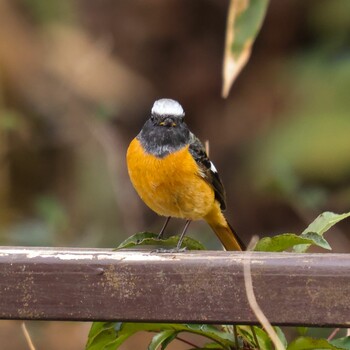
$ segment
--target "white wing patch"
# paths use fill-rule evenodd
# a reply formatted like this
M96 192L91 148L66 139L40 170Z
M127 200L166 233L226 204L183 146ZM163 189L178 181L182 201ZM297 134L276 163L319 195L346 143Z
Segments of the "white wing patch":
M184 111L182 107L177 101L171 99L167 99L166 98L155 101L151 111L153 113L151 114L164 115L169 115L180 116L184 115Z
M217 173L217 170L213 163L210 161L211 167L210 165L210 169L213 173Z
M198 167L199 175L203 178L205 179L207 177L205 172L203 171L201 167Z

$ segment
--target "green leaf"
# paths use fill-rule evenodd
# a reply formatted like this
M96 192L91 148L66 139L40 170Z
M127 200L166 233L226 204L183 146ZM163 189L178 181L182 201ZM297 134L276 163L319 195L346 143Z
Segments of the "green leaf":
M342 214L337 214L330 212L324 212L317 217L302 233L300 236L305 237L312 232L318 234L321 238L324 233L337 223L342 220L350 216L350 212ZM310 244L302 244L294 247L294 251L301 253L306 251L310 246Z
M278 252L284 251L298 244L306 243L310 243L310 239L303 238L298 235L291 233L287 233L279 235L272 237L266 237L259 240L254 249L255 251Z
M274 348L272 342L269 337L267 333L259 327L253 326L259 345L260 350L273 350ZM252 331L252 327L250 326L237 326L238 334L239 334L251 345L255 347L258 345L256 343L255 345L255 340Z
M296 327L297 332L298 330L299 335L304 336L308 331L308 327L304 327L300 326L301 327Z
M115 342L116 340L120 324L121 323L109 322L94 322L90 330L88 337L88 341L85 349L92 350L107 350L106 346L112 342Z
M231 0L230 2L227 22L223 74L224 79L222 93L223 97L227 97L233 82L236 78L249 59L253 43L259 31L266 13L268 4L268 0Z
M332 249L327 241L321 236L318 233L314 232L308 232L304 234L300 236L300 237L308 239L312 241L311 245L312 244L328 250L332 250Z
M272 237L265 237L258 242L254 250L257 251L280 252L292 248L296 252L302 253L306 251L312 244L328 250L332 250L329 244L323 237L323 235L327 230L340 221L350 216L350 213L341 214L337 214L330 212L324 212L315 219L303 232L300 236L290 233L283 234Z
M149 232L139 232L128 238L119 245L117 249L131 248L137 246L151 246L155 248L176 248L177 244L180 237L179 235L170 237L166 239L158 239L157 234ZM190 237L185 237L182 244L182 248L186 247L189 250L205 250L205 247L198 241Z
M151 342L148 347L148 350L157 350L160 345L165 344L163 343L170 339L169 338L172 340L176 337L177 333L176 331L170 330L167 330L160 332L153 337ZM162 346L162 350L166 348ZM166 345L170 343L168 341Z
M276 252L280 252L301 244L316 245L321 247L325 249L331 249L327 241L316 233L310 232L304 235L303 237L292 233L287 233L279 235L272 237L266 237L261 239L256 245L254 249L255 251Z
M321 235L322 235L334 225L350 216L350 212L342 214L338 214L331 212L324 212L317 217L303 232L302 234L304 234L308 232L315 232Z
M175 339L176 339L178 333L176 331L176 333L174 332L172 336L170 336L166 339L163 341L161 349L162 350L166 349L167 346Z
M273 327L276 333L284 347L285 348L287 348L288 343L284 333L281 329L281 328L276 326L274 327Z
M88 341L86 346L86 350L112 350L116 349L127 339L136 332L144 330L150 330L159 331L160 329L159 324L147 324L131 323L109 322L94 322L90 330L88 337Z
M156 240L157 236L155 233L149 232L140 232L131 236L126 239L121 243L119 245L117 248L118 249L128 248L133 247L139 245L143 245L143 243L149 239L153 239Z
M186 331L200 335L211 339L217 342L222 345L226 348L229 348L230 346L234 346L234 339L233 334L227 333L228 332L218 330L217 328L211 325L201 324L187 324L183 326L187 327L186 328L185 331Z
M328 342L327 340L323 339L316 339L308 337L300 337L291 342L287 348L287 350L321 350L325 349L336 350L342 349L341 347L337 347Z
M233 335L219 330L213 326L209 325L179 324L157 323L142 323L98 322L94 322L89 333L86 350L115 350L127 339L132 335L139 331L160 332L171 331L173 334L183 332L187 332L197 334L208 338L218 343L224 349L228 349L234 345ZM169 333L169 337L171 337L170 332Z
M346 337L340 338L330 341L331 344L341 349L350 350L350 336L348 336Z
M189 350L202 350L206 349L219 350L226 349L224 348L218 344L216 343L208 343L206 344L200 348L193 348Z

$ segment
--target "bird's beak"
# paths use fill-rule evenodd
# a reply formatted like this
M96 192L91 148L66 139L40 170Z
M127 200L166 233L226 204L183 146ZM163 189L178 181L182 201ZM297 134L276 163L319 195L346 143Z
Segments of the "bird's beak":
M166 118L159 123L160 126L171 127L175 127L177 125L172 118L168 117Z

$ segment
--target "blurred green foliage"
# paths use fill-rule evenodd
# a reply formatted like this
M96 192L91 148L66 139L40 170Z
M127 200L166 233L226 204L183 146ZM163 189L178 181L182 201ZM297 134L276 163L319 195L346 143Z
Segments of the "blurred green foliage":
M244 11L236 18L234 28L234 41L232 45L231 50L234 56L238 57L244 49L248 42L253 41L257 35L261 26L266 13L266 9L268 5L268 0L251 0L246 10Z
M158 230L162 223L137 198L128 181L124 161L124 153L128 143L137 133L148 115L152 100L142 101L134 96L139 79L127 95L110 96L109 84L83 83L79 82L88 76L111 76L123 93L130 82L119 76L120 61L127 64L127 74L143 75L153 90L150 94L154 99L165 95L179 99L185 106L189 123L196 134L210 139L213 158L225 180L229 203L228 219L244 233L268 232L261 221L249 219L252 213L269 211L267 204L271 198L281 204L276 215L263 215L270 233L284 231L289 223L303 227L305 218L292 217L285 207L313 209L312 216L323 210L348 211L350 204L349 118L350 54L348 47L350 25L349 2L344 0L289 4L288 10L299 15L287 18L288 26L279 26L271 18L278 18L282 9L277 2L271 2L266 21L253 50L253 57L234 87L227 105L217 98L220 75L212 69L214 60L220 65L223 52L215 46L224 35L214 19L221 15L224 20L227 9L217 5L190 21L208 29L195 38L182 36L171 23L157 22L171 6L165 4L149 12L150 5L93 4L70 1L18 0L9 13L17 18L14 43L28 43L25 53L31 50L38 61L33 67L30 54L24 61L17 46L7 65L1 53L13 50L11 46L0 48L1 95L0 102L0 228L4 242L11 244L116 245L127 235L140 230ZM211 247L218 247L214 237L204 225L193 225L191 232ZM65 30L74 27L75 31L60 39L52 28L42 27L43 36L36 31L36 24L56 24ZM123 18L136 19L133 32L124 32ZM260 15L267 1L255 1L250 9ZM95 31L104 39L89 42L86 38ZM244 41L251 28L248 22L247 29L236 35ZM177 52L189 52L189 56L179 55L175 64L170 59ZM101 55L109 58L102 67L95 58ZM151 49L138 51L145 41L146 35ZM192 32L192 26L185 22L182 31ZM188 67L197 67L198 74L188 74ZM264 113L264 103L272 108L273 113ZM280 98L270 85L280 86ZM17 72L25 67L20 76L12 75L13 66ZM274 48L269 45L270 36L277 40ZM69 52L74 53L75 67L70 60ZM108 64L116 65L119 69L109 70ZM185 13L193 5L183 5ZM246 188L251 188L247 202ZM251 124L261 126L253 131ZM236 19L244 24L247 18ZM142 88L141 95L150 92ZM206 60L208 52L215 53ZM261 207L261 196L266 199ZM177 43L168 47L164 43ZM40 80L45 83L40 90ZM273 106L277 97L279 105ZM207 5L200 6L203 12ZM208 22L213 13L213 22ZM67 79L76 76L76 81ZM216 32L217 37L208 34Z
M20 129L23 124L23 120L22 116L19 115L18 111L14 110L7 109L3 108L5 109L0 109L0 129L3 131L16 131Z
M325 192L321 190L336 184L346 184L350 176L350 141L349 137L350 125L350 100L347 93L350 88L350 59L341 58L337 59L314 53L292 60L289 64L288 78L292 97L288 110L276 124L265 134L260 137L251 160L254 177L254 181L260 186L277 189L287 196L292 196L301 189L308 195L303 197L309 204L325 203ZM315 191L309 191L304 185L320 187Z
M47 0L2 0L0 7L0 243L11 245L64 246L103 246L116 247L126 236L141 230L159 231L163 219L155 216L139 201L128 180L124 162L125 150L148 116L153 100L162 97L177 98L185 107L187 120L194 132L204 140L210 138L211 156L224 179L229 205L227 216L247 242L254 233L297 232L323 209L348 213L350 206L350 49L350 4L349 0L288 1L271 0L264 25L253 48L252 58L235 84L227 101L219 98L226 3L207 1L146 2ZM193 224L189 232L209 247L219 248L217 240L206 226ZM349 223L343 222L334 236L333 250L349 251ZM61 349L60 339L69 340L52 330L49 336L57 336L49 347L44 336L34 338L39 348ZM2 338L3 348L22 348L15 337L7 344L7 330ZM175 224L177 232L181 224L174 220ZM75 342L71 348L81 348Z
M28 11L36 22L40 24L49 24L53 22L66 22L72 21L75 17L74 1L70 0L53 0L49 1L37 0L19 0L22 4Z

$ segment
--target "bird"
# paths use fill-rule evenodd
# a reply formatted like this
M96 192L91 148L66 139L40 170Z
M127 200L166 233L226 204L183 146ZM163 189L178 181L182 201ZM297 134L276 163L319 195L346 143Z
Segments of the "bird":
M157 238L162 238L165 229L171 217L185 219L186 223L178 242L176 250L180 250L190 222L194 220L205 220L217 236L226 250L244 250L244 245L223 214L226 207L226 197L224 187L215 166L208 156L202 143L189 129L184 120L185 113L180 103L170 98L162 98L154 102L149 119L145 123L139 133L130 143L126 154L126 159L129 176L133 186L140 197L149 208L159 215L167 218Z

